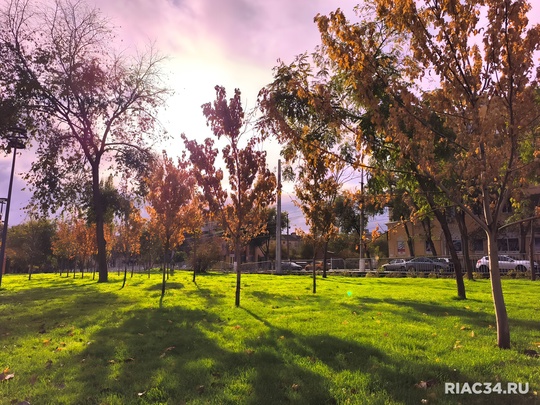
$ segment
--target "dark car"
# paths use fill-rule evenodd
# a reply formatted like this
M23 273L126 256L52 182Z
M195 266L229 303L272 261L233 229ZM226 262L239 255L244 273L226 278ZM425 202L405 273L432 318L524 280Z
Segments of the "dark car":
M448 271L449 269L449 263L437 261L431 258L425 257L417 257L405 262L405 266L407 271L419 272Z

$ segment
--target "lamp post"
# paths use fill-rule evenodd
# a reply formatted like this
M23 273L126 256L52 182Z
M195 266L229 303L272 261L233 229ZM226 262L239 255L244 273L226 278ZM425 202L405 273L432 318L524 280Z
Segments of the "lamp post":
M12 190L14 173L17 149L23 149L26 147L25 143L27 139L27 133L26 129L18 127L9 128L10 133L6 138L8 146L13 149L13 156L8 193L6 204L6 210L5 217L3 222L2 237L0 251L0 285L1 287L2 277L5 271L6 256L6 248L8 224Z

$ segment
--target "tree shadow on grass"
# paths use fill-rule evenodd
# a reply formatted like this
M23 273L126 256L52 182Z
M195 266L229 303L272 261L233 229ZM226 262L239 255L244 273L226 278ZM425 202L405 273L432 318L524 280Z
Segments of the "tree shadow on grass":
M421 368L421 375L417 372L418 366L412 367L408 363L394 359L386 353L372 346L349 340L339 338L328 333L317 335L299 335L283 328L275 327L263 317L247 309L243 309L270 329L263 339L259 337L248 342L258 351L258 347L264 348L263 355L271 351L274 356L264 362L269 366L260 374L260 381L256 382L258 399L262 404L272 391L280 389L288 394L282 403L366 403L366 398L372 397L371 403L421 403L427 392L414 386L424 380L440 381L453 381L466 377L448 367L425 361ZM316 371L328 369L333 381ZM311 381L314 374L318 380L315 386ZM304 374L296 374L295 368L301 368ZM296 386L299 389L295 392L290 388ZM287 381L289 389L284 388Z
M123 404L153 404L164 403L179 404L192 402L230 404L270 404L291 403L290 396L300 399L300 403L328 403L331 397L325 388L324 379L317 374L291 363L275 352L276 348L271 346L252 351L233 351L220 345L218 340L209 337L208 332L219 332L220 327L226 327L218 316L213 316L204 311L176 307L168 309L132 311L120 325L102 329L93 336L93 341L67 370L75 375L80 390L74 403L81 404L108 403L115 397ZM293 386L293 381L310 381L321 389L317 392L299 392Z
M367 297L361 297L357 299L357 304L340 303L340 305L350 309L352 311L357 310L359 304L365 306L374 308L381 305L388 304L401 308L393 311L396 315L403 316L405 321L412 322L425 322L424 314L439 317L457 317L471 326L486 328L494 323L494 316L488 313L480 312L462 307L456 307L442 303L428 302L430 303L411 300L399 300L390 298L378 299ZM510 325L516 326L532 330L540 330L540 321L532 320L514 319L510 319ZM408 308L408 311L403 311L402 308ZM385 310L392 310L385 306ZM475 299L474 302L482 302ZM491 304L489 301L485 304Z

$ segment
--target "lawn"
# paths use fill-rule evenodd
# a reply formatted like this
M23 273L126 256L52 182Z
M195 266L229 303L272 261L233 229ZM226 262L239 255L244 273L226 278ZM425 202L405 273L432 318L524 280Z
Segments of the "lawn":
M169 279L166 296L160 309L160 275L135 274L121 290L121 277L111 273L110 283L98 284L89 277L75 279L36 273L30 281L23 276L4 275L0 295L0 404L60 405L115 404L421 404L540 404L540 358L529 355L540 350L540 283L526 280L504 280L503 284L511 328L512 350L501 350L496 347L496 334L489 280L466 282L468 300L456 300L455 280L412 278L351 278L335 276L318 280L317 294L312 294L312 279L308 276L242 275L242 307L234 308L235 276L231 274L210 274L198 277L195 285L189 273L177 272ZM500 384L504 390L508 383L521 383L522 391L528 386L528 394L444 394L447 382Z

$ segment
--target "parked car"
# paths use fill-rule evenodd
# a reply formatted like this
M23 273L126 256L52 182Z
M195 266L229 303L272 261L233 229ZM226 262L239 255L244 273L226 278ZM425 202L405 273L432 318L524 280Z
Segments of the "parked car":
M431 258L425 257L417 257L412 259L405 262L405 267L407 271L412 271L416 272L420 271L424 272L441 271L449 271L449 264L445 262L437 261Z
M405 271L406 269L405 265L406 261L405 259L393 259L388 263L381 266L384 272L385 271Z
M504 272L507 272L508 270L523 271L530 271L530 260L518 260L506 255L499 255L498 258L499 269ZM489 256L484 256L477 261L476 265L476 269L481 272L489 272ZM535 270L538 270L538 263L534 262L534 266Z
M323 263L321 262L316 262L315 267L315 269L316 271L323 270ZM312 263L308 263L305 267L304 270L309 271L313 271L313 267ZM329 269L329 266L328 267Z
M303 269L300 265L294 262L284 261L282 261L281 264L281 268L282 270L293 271L299 271Z
M446 263L448 266L448 270L453 271L454 269L454 265L450 258L438 257L440 258L434 258L433 260L437 262L439 262Z

